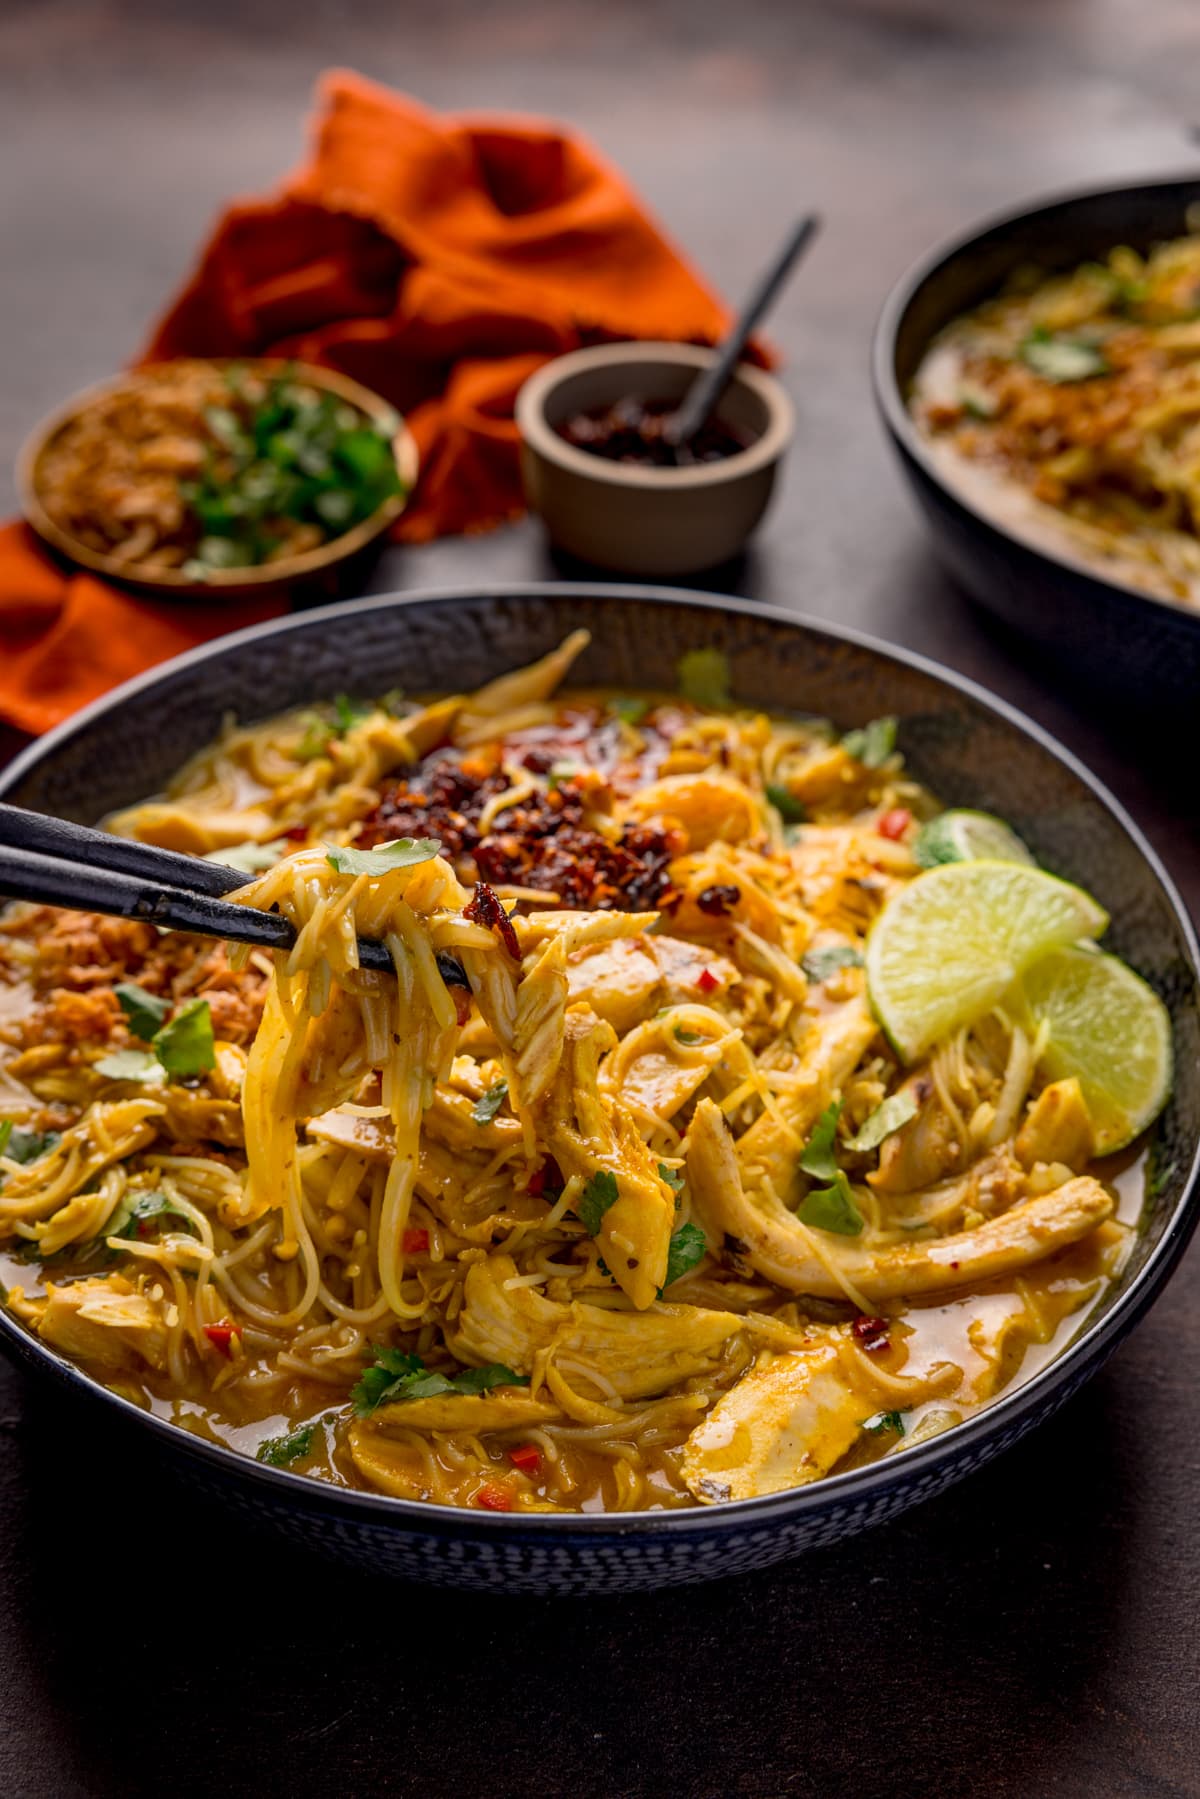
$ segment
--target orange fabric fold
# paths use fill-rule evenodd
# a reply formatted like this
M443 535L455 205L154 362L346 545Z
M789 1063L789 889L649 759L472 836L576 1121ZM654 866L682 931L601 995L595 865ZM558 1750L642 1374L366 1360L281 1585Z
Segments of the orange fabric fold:
M532 119L471 120L444 117L346 71L324 76L312 154L274 198L234 204L223 214L193 273L148 338L141 362L180 356L282 355L331 366L377 390L405 413L421 450L421 479L394 535L412 543L447 533L488 529L522 510L514 406L520 383L547 358L588 343L629 338L712 342L727 321L724 308L653 223L619 173L574 135ZM115 683L198 641L281 611L284 603L193 605L137 599L83 574L63 574L20 527L0 531L0 715L27 731L43 730Z

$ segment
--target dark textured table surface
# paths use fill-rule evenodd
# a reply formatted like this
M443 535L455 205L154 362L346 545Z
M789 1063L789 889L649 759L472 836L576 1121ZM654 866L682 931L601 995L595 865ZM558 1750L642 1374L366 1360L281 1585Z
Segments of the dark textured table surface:
M0 1792L23 1796L231 1793L686 1795L986 1795L1156 1798L1200 1793L1200 1245L1138 1333L1064 1413L996 1465L885 1529L751 1579L621 1601L516 1603L401 1587L317 1565L202 1508L144 1457L0 1367ZM861 627L943 659L1016 702L1078 750L1135 812L1196 908L1200 889L1193 774L1115 716L1053 686L1030 655L1000 639L939 574L886 453L868 394L868 335L887 286L929 242L991 209L1056 186L1189 169L1200 17L1192 0L843 0L843 4L627 0L272 5L235 0L5 0L0 15L5 240L0 295L0 459L52 403L125 359L226 195L263 190L297 158L311 78L341 62L444 107L532 110L571 119L623 164L675 235L713 277L735 291L800 205L818 205L828 229L772 324L799 412L798 442L776 506L735 580L740 592ZM555 574L531 525L495 536L388 554L373 583L377 590Z

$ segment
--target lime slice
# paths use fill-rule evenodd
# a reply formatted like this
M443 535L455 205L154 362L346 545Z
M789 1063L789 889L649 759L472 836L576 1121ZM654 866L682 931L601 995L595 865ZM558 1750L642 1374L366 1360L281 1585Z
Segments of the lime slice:
M1034 866L1036 861L1026 846L1004 821L986 812L951 808L923 826L914 843L913 856L920 867L929 868L954 862L988 859Z
M865 948L868 989L876 1015L901 1058L910 1062L945 1034L983 1015L1041 956L1083 938L1099 936L1108 923L1107 914L1087 893L1036 868L997 859L950 863L922 873L892 896L873 925Z
M1028 970L1021 985L1034 1022L1048 1033L1039 1064L1052 1079L1078 1078L1091 1115L1099 1155L1111 1154L1138 1136L1162 1110L1170 1093L1172 1074L1171 1020L1165 1006L1149 985L1117 958L1085 947L1054 950Z

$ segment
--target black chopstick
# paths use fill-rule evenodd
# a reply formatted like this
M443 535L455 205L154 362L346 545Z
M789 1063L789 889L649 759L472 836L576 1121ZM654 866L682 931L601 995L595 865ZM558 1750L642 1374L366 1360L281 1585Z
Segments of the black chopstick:
M0 803L0 896L147 922L169 929L243 942L273 950L289 948L295 941L294 928L282 915L226 902L221 896L247 884L248 876L230 866L169 851ZM360 938L359 959L364 968L390 972L393 963L384 943Z

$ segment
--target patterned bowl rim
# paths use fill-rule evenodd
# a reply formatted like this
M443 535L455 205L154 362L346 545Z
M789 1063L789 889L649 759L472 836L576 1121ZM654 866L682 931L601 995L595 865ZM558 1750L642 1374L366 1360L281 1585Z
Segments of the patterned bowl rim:
M602 1514L532 1514L474 1511L334 1486L259 1462L154 1415L100 1384L36 1339L0 1305L0 1334L21 1359L43 1370L77 1393L122 1412L175 1453L203 1462L225 1478L259 1484L263 1496L299 1510L418 1531L428 1537L523 1540L549 1549L558 1540L699 1537L818 1517L848 1505L867 1505L885 1492L923 1486L925 1478L1004 1446L991 1439L1012 1440L1106 1356L1147 1310L1178 1263L1200 1217L1200 1134L1178 1200L1145 1262L1109 1307L1045 1367L951 1430L883 1460L801 1487L712 1507ZM1069 750L1022 713L969 679L918 654L883 643L865 633L753 601L683 589L600 582L511 583L449 586L333 604L253 626L192 649L114 689L24 749L0 775L1 798L78 733L154 691L159 683L212 661L235 657L250 643L360 620L369 613L454 609L494 599L543 601L556 624L569 601L635 603L659 610L698 609L755 620L834 645L848 645L876 659L923 675L1024 735L1073 775L1129 838L1172 908L1193 981L1200 981L1200 949L1186 908L1158 856L1123 807Z
M877 408L898 448L915 463L930 482L978 527L1042 562L1050 573L1088 579L1123 607L1132 629L1137 627L1140 608L1149 604L1183 621L1180 629L1200 631L1198 609L1110 577L1100 563L1072 553L1068 546L1052 547L1006 524L1004 519L955 485L931 454L907 407L896 373L895 351L906 315L924 287L948 264L998 232L1092 200L1127 199L1133 205L1141 195L1190 189L1191 203L1200 202L1200 174L1190 171L1127 184L1078 187L1043 194L1019 206L992 213L941 241L910 266L889 291L876 322L871 351L872 381Z

